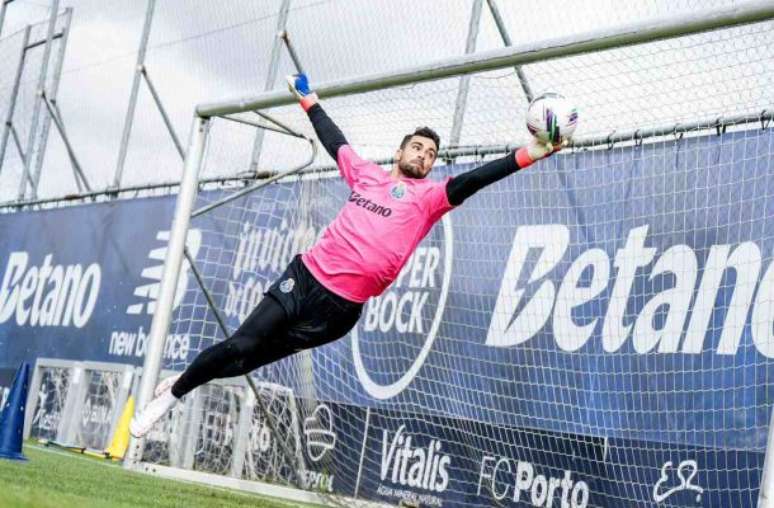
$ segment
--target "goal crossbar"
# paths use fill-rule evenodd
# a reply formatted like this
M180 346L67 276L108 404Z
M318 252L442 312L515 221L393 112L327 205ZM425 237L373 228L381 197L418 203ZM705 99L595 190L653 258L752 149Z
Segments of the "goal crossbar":
M622 26L615 29L597 30L565 37L541 40L504 48L446 59L387 73L381 73L320 84L314 89L321 98L361 93L456 76L463 74L493 70L622 47L689 35L712 30L765 21L774 18L774 3L768 0L756 0L731 8L713 9L681 16L656 18L641 22ZM296 100L291 94L285 91L273 91L252 96L235 98L217 102L200 104L196 108L196 115L207 118L291 104Z

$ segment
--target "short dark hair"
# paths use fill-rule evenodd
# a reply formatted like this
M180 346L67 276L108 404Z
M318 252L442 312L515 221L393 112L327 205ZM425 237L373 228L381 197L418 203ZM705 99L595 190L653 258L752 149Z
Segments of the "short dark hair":
M410 140L414 136L419 136L427 138L432 139L436 145L436 152L440 147L440 138L438 134L432 129L426 126L421 127L417 127L414 133L405 135L400 145L400 149L404 149Z

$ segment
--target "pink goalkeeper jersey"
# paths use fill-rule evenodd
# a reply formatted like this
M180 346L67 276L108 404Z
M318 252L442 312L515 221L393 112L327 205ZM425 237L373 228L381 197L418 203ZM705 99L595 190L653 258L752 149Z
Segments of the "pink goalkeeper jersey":
M339 170L352 191L347 202L314 246L302 256L304 264L318 281L329 290L350 301L363 303L370 297L381 294L395 279L414 250L436 221L453 207L448 201L446 187L449 177L441 181L405 178L396 180L376 164L360 158L348 144L338 149L337 157Z

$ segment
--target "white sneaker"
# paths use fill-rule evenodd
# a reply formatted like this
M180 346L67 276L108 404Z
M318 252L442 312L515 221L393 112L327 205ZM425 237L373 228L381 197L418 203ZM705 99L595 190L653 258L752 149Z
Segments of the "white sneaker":
M166 391L171 390L171 388L178 379L180 378L181 374L170 376L162 380L157 386L154 391L154 397L158 397Z
M129 428L131 435L136 438L140 438L146 435L161 418L165 416L168 412L179 400L171 392L171 387L173 383L169 383L168 388L155 398L139 413L131 420Z

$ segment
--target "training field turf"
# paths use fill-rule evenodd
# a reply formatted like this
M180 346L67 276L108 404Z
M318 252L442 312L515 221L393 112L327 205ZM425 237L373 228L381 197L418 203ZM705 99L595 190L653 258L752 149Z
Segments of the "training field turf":
M26 463L0 459L0 508L80 508L187 507L223 507L286 508L298 506L311 507L293 502L284 502L247 493L242 493L165 479L123 470L119 464L62 451L30 445L24 447L24 454L29 459Z

